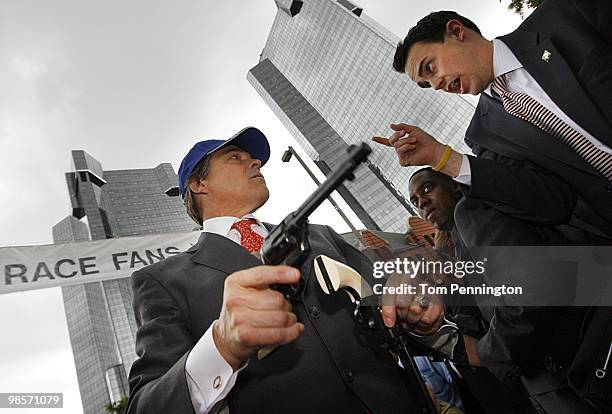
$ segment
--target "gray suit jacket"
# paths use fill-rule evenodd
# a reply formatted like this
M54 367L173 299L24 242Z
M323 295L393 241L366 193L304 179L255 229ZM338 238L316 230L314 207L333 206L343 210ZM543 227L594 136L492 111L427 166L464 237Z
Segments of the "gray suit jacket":
M251 360L247 368L239 374L237 382L227 399L230 411L240 413L283 412L302 413L327 412L346 413L373 412L377 413L416 412L414 398L404 384L394 360L377 346L378 339L355 326L350 302L343 292L328 296L320 289L312 272L312 258L320 253L347 263L365 275L372 275L368 260L328 227L311 225L309 238L313 253L301 269L304 286L300 300L294 304L294 310L306 329L295 342L279 348L262 361ZM134 298L134 311L139 328L136 341L137 358L130 372L130 397L128 413L193 413L185 375L185 361L191 349L220 313L224 280L230 273L262 264L236 243L215 234L203 233L197 244L187 251L136 272L133 276Z

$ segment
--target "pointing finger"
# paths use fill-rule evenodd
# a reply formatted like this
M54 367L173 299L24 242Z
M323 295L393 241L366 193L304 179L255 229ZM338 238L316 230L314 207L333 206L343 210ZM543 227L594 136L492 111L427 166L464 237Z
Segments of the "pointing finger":
M375 136L371 138L373 141L383 145L391 147L392 146L393 146L389 141L389 139L381 137Z

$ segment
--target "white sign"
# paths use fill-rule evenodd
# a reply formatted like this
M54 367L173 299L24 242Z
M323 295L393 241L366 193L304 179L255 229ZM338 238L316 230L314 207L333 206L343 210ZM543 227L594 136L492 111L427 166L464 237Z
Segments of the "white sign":
M136 270L186 250L197 242L200 232L190 232L188 233L175 233L146 236L116 238L102 240L48 245L9 247L0 248L0 269L3 273L2 283L0 283L0 294L20 291L72 285L119 278L128 277Z

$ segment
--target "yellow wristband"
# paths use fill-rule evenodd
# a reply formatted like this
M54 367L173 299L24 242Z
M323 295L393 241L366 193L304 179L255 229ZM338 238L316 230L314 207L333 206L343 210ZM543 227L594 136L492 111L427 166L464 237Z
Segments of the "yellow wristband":
M452 152L452 148L448 145L445 145L445 151L442 157L438 163L434 166L431 168L435 171L440 171L444 168L446 164L449 159Z

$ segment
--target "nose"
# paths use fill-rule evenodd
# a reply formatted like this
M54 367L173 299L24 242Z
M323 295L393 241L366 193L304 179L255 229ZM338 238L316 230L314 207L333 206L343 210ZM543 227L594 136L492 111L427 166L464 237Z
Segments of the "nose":
M429 199L425 196L418 196L417 201L417 207L419 210L423 210L429 203Z
M262 163L261 160L257 159L251 159L250 164L250 168L261 168Z
M435 90L443 89L444 87L444 79L440 77L436 78L432 78L431 82L432 84L432 88Z

